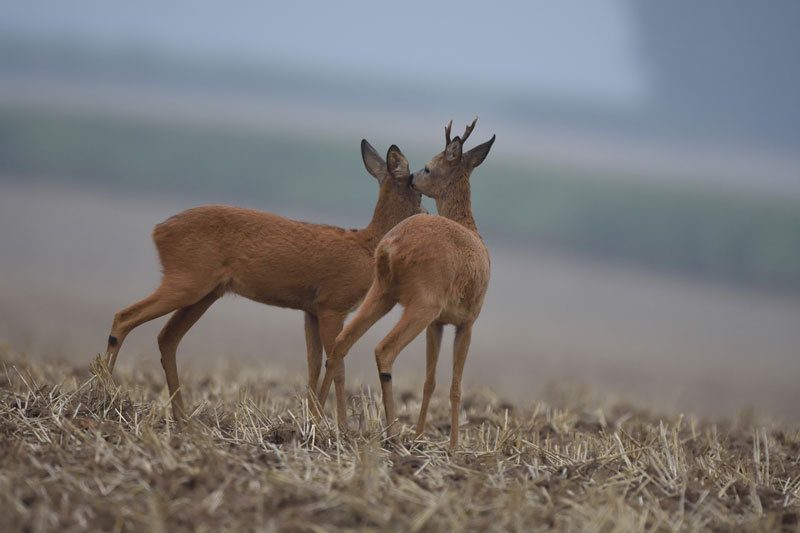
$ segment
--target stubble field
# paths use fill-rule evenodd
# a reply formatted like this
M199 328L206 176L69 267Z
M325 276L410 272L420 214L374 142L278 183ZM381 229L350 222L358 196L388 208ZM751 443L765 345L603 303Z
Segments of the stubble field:
M773 529L797 531L800 511L800 428L754 420L743 412L736 421L703 421L680 414L655 414L632 405L601 402L577 391L554 391L548 401L518 407L486 390L468 391L463 400L461 449L448 453L449 407L446 391L435 393L425 439L413 441L413 424L420 402L417 388L397 392L403 432L396 443L381 439L380 397L368 387L349 390L350 432L341 436L331 424L311 424L302 381L271 373L267 368L219 368L184 376L185 399L194 410L189 426L177 428L170 416L163 375L138 371L118 372L112 380L97 361L92 367L32 361L7 349L0 353L0 513L4 531L177 531L260 530L305 531L394 530L398 531L529 530L541 529L603 531Z

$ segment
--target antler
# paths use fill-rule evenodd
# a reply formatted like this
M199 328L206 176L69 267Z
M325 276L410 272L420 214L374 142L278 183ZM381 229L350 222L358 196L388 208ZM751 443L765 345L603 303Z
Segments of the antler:
M476 124L478 117L476 116L471 124L467 125L464 133L461 138L462 143L467 140L474 128ZM445 128L446 147L451 143L451 136L452 119Z
M472 122L471 125L467 125L465 131L465 132L461 138L462 144L466 141L469 136L474 128L478 119L477 115Z

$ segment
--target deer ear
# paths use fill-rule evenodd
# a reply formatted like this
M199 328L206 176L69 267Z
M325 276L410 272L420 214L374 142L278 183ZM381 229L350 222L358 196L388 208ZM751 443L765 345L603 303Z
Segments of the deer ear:
M363 162L368 173L374 177L375 177L381 184L387 175L387 168L386 163L371 145L364 139L361 140L361 150Z
M407 159L396 145L392 145L388 150L386 159L387 161L387 168L389 175L395 178L407 178L410 174L409 165Z
M448 161L455 161L461 159L462 153L462 143L460 137L455 137L447 146L445 150L445 156Z
M475 147L467 152L465 156L466 161L469 168L472 169L480 165L488 154L495 140L495 134L489 141L488 141Z

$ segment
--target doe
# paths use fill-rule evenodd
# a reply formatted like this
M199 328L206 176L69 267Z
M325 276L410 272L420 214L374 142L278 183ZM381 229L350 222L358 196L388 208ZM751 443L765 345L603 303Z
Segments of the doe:
M381 237L403 219L425 211L421 204L421 194L410 187L411 175L406 158L396 146L389 148L385 162L365 139L361 141L361 153L366 169L380 184L379 196L370 225L360 230L346 230L338 227L300 222L257 210L213 205L187 209L155 227L153 238L163 270L161 285L150 296L118 312L114 317L106 352L107 366L112 372L122 343L131 330L145 322L175 311L157 338L175 417L182 420L184 412L176 365L176 352L180 340L213 303L228 291L261 303L304 311L308 370L309 400L316 390L322 363L322 347L330 354L337 334L341 331L346 315L357 307L370 287L373 273L373 253ZM336 387L342 398L337 404L337 417L346 421L344 392Z

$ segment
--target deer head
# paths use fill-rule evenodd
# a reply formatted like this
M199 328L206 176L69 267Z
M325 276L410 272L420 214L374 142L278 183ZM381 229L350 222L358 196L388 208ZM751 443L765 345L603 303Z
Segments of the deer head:
M367 172L378 180L383 196L386 189L385 197L392 199L398 209L411 209L411 214L427 212L421 204L421 194L410 186L412 177L407 159L395 144L390 147L385 161L366 140L362 140L361 149L363 161Z
M464 134L451 140L450 136L452 121L445 127L445 135L446 143L444 151L434 156L423 169L413 174L411 182L413 188L430 197L436 199L443 197L455 185L468 179L472 171L484 161L495 139L494 135L490 140L473 148L466 153L462 152L463 143L470 135L477 121L477 116L472 123L466 127Z

